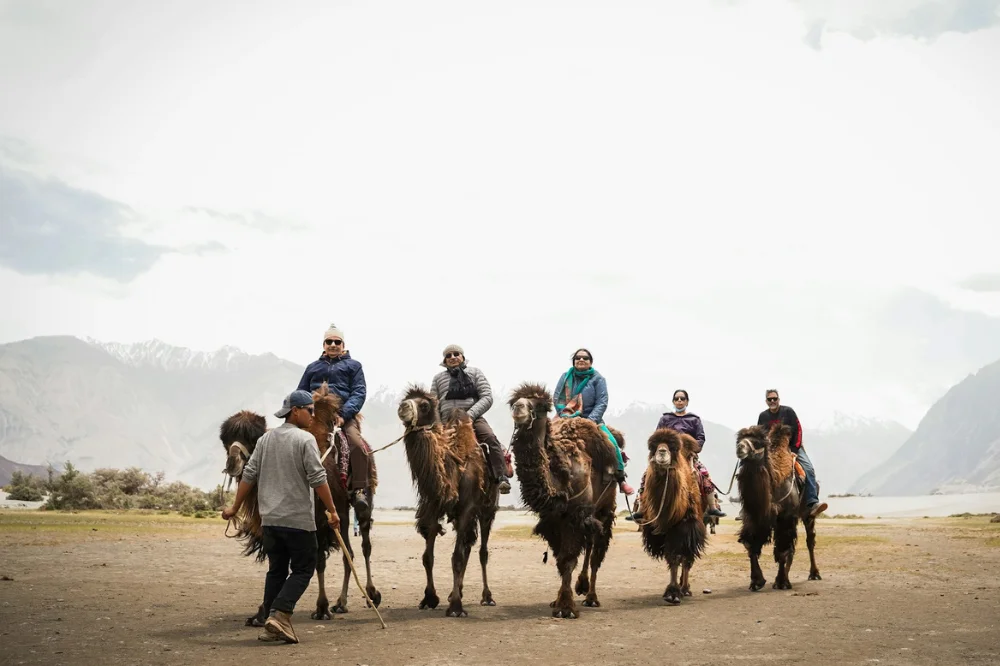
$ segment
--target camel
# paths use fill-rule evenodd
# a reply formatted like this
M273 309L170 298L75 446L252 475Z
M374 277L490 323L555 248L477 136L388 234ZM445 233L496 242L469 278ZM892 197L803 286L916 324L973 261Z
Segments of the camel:
M737 456L741 461L738 482L741 507L739 541L744 544L751 562L751 591L759 591L766 583L758 561L763 547L774 537L774 558L779 567L773 589L792 589L789 578L797 537L798 520L803 520L811 563L809 580L821 580L815 557L815 519L806 508L803 495L804 479L797 471L795 456L789 447L791 432L790 427L777 424L769 430L762 426L746 427L737 433Z
M316 437L321 457L335 441L334 449L323 460L331 493L341 523L341 536L353 560L354 553L349 537L349 500L347 490L347 463L349 459L346 440L342 434L336 438L332 437L334 416L338 415L342 405L341 397L329 391L325 383L313 393L315 416L309 430ZM220 438L227 453L225 473L238 483L258 440L267 430L265 417L251 411L243 410L227 418L220 427ZM315 620L331 620L329 601L326 594L325 583L326 560L332 550L339 550L339 546L327 521L322 503L316 499L316 532L318 545L317 578L319 589L315 610L310 616ZM244 544L243 556L254 555L257 563L267 558L263 548L263 534L255 486L247 497L237 517L237 536ZM367 574L366 593L376 607L381 603L381 594L373 583L370 561L371 547L370 532L372 523L370 519L359 525ZM351 571L345 554L344 560L344 577L340 595L333 609L335 613L348 613L347 600ZM377 470L373 456L368 456L370 486L366 492L370 507L377 487ZM255 615L246 619L247 626L263 626L266 619L266 609L260 604Z
M570 582L581 551L585 549L584 561L575 588L576 594L585 595L584 607L600 607L596 587L597 573L606 555L612 536L616 505L615 456L612 443L593 421L582 418L574 418L549 420L547 416L553 405L551 396L543 385L524 383L513 392L509 401L515 426L512 444L522 499L540 517L533 533L542 537L552 550L562 582L555 601L550 604L553 617L573 619L579 617ZM624 437L619 431L609 428L623 449Z
M399 404L397 414L406 429L403 440L413 483L417 492L416 530L425 540L425 550L422 559L428 581L419 609L435 609L439 603L433 579L434 546L436 538L446 533L440 522L444 517L453 524L456 540L452 557L453 587L448 599L447 617L466 617L467 613L462 606L463 583L471 551L477 537L477 529L481 531L479 556L482 569L483 589L480 605L496 606L487 578L488 540L498 506L499 486L487 471L485 454L477 442L470 417L460 410L453 410L446 425L440 421L437 396L419 386L410 386Z
M703 500L697 472L693 466L692 459L698 448L698 442L688 435L664 428L655 431L648 440L649 462L645 477L645 515L650 517L641 523L644 550L655 559L666 559L670 568L671 580L663 595L665 602L676 605L680 603L683 596L691 596L689 574L695 559L700 558L706 545L706 531L703 519ZM678 567L683 571L678 581Z

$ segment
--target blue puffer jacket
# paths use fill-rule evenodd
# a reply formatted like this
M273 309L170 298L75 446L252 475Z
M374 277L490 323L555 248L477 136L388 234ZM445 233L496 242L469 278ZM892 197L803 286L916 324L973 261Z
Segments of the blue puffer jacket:
M298 386L298 390L307 390L311 392L320 388L324 381L327 382L330 390L340 396L343 401L341 416L346 421L354 417L362 410L366 397L366 383L361 363L351 358L349 352L344 352L339 358L332 359L324 355L307 366Z
M605 379L596 370L594 375L583 388L581 395L583 404L581 417L582 416L599 424L603 424L603 416L608 406L608 393ZM553 395L554 401L557 404L563 401L563 393L568 373L564 373L557 382Z

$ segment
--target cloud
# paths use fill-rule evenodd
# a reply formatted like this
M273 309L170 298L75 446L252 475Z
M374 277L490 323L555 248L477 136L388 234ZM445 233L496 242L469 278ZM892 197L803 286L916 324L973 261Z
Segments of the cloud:
M960 282L959 287L966 290L978 292L1000 292L1000 273L978 273L970 276Z
M880 36L912 37L930 42L948 32L970 33L1000 25L1000 0L880 0L876 3L869 0L796 0L804 14L808 30L803 41L817 50L821 49L824 32L843 32L865 42Z
M310 227L300 222L278 217L256 210L243 213L217 210L212 208L188 206L183 209L184 212L196 215L203 215L252 230L271 233L294 231L304 231Z
M125 283L147 271L166 253L177 251L184 253L201 253L219 250L222 246L217 243L175 248L151 244L141 239L122 235L122 228L135 222L138 215L128 207L92 192L74 188L58 180L0 166L0 253L0 264L26 275L87 273Z

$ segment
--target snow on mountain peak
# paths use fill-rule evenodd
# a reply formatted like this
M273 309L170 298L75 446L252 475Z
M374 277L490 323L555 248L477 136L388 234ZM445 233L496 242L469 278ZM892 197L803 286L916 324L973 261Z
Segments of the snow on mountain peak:
M213 352L195 351L187 348L174 346L157 339L133 343L103 342L86 337L86 342L103 350L122 362L133 367L154 367L166 370L199 369L225 370L232 369L250 359L250 355L233 346L225 346Z

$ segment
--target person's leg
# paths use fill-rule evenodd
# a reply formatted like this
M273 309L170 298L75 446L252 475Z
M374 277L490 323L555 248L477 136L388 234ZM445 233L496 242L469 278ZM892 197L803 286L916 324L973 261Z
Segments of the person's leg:
M815 515L821 512L827 508L826 504L820 505L819 502L818 487L816 483L815 469L804 448L800 447L796 452L798 460L805 473L805 496L806 504Z
M370 508L365 493L368 483L368 454L358 426L353 418L344 423L342 429L347 439L350 451L350 500L358 517L359 522L367 522L370 517Z
M617 465L617 472L616 477L619 482L619 486L622 492L627 495L634 495L634 490L625 480L625 468L621 450L616 439L608 427L604 424L599 424L600 429L605 433L613 445L613 449L615 453Z
M506 467L501 443L488 423L482 416L473 421L473 428L478 442L486 444L489 452L489 461L492 474L499 484L501 493L506 494L510 492L510 484L506 477Z
M272 609L284 612L290 615L294 612L295 605L308 587L315 570L317 557L317 541L315 532L302 530L288 530L285 535L291 571L272 605Z
M699 458L695 458L695 463L696 469L699 475L700 484L703 498L703 505L708 515L720 517L725 517L726 515L717 505L714 496L714 485L711 480L707 467L701 462Z
M280 531L268 526L263 526L263 547L267 555L269 566L265 579L265 584L263 604L265 617L270 614L274 601L285 583L289 572L290 556L286 543L281 537Z

